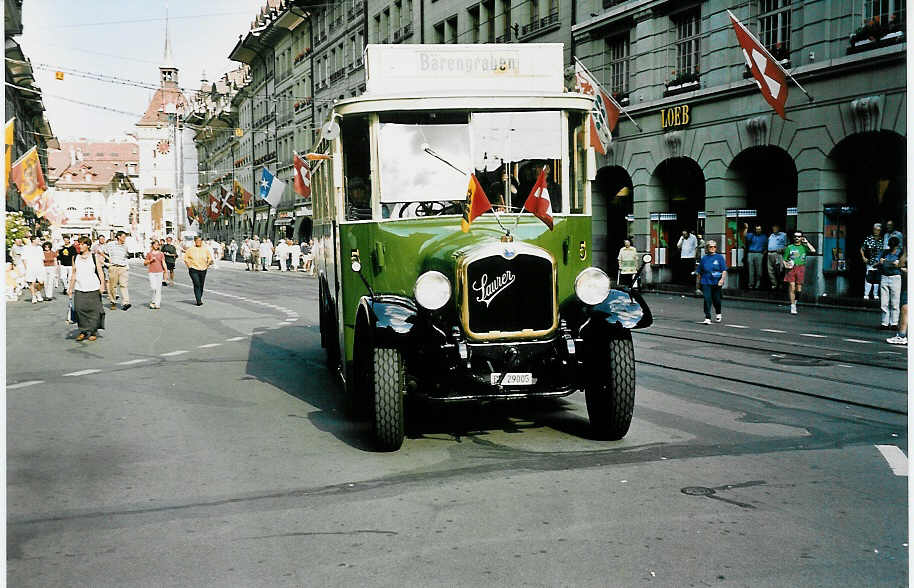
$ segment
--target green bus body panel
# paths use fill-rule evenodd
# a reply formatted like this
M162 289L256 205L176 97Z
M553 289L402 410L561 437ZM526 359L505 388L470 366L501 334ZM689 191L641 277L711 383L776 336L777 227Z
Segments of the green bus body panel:
M393 294L412 298L416 279L425 271L434 270L442 272L452 281L451 305L456 305L454 294L456 283L456 260L461 253L485 243L499 242L504 233L492 214L486 214L474 220L468 233L461 232L461 218L453 216L378 222L344 223L340 225L341 287L346 360L351 361L353 357L355 323L359 300L370 293L361 279L351 268L350 255L353 250L359 251L363 274L376 294ZM579 272L591 265L592 229L590 216L555 216L553 232L535 216L521 216L515 230L515 216L502 216L502 224L510 230L516 241L538 246L552 253L556 260L559 306L574 294L574 281ZM584 259L581 258L581 242L584 242ZM566 265L564 259L565 246L568 252Z

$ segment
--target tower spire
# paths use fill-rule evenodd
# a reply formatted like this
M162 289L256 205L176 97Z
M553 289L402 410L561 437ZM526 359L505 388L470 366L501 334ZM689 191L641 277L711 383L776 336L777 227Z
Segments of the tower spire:
M168 9L168 5L166 2L165 34L165 42L164 57L163 68L174 68L173 56L172 56L170 39Z
M165 36L165 46L164 51L163 64L159 66L160 72L160 81L162 86L176 87L178 82L178 69L174 62L172 54L170 37L168 11L168 5L166 1Z

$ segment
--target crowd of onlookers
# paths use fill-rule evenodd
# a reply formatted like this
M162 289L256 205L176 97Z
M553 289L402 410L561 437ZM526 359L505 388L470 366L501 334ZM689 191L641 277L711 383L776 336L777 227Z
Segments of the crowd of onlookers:
M300 271L314 275L313 255L314 245L313 240L299 243L290 239L278 239L276 245L268 238L260 239L256 235L242 239L240 245L233 239L228 246L228 259L233 262L245 262L247 271L269 271L276 261L279 271Z

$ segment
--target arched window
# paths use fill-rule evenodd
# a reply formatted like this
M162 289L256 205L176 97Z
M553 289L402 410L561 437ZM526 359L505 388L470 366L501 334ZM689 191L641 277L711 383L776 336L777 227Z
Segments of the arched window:
M78 213L77 208L73 206L69 206L66 210L67 217L73 219L77 217Z
M90 218L94 218L95 216L94 208L92 207L85 207L84 212L84 217Z

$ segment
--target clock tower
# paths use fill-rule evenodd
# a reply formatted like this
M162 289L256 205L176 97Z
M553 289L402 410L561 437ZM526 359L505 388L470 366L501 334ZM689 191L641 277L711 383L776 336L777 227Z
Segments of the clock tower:
M144 115L135 125L139 154L139 175L137 187L141 197L140 228L146 239L162 237L175 232L184 219L178 216L184 214L181 195L182 186L189 186L195 191L197 178L196 157L192 133L183 124L184 117L190 114L189 103L178 84L179 71L173 60L166 7L165 43L163 60L159 68L159 87L153 95Z

